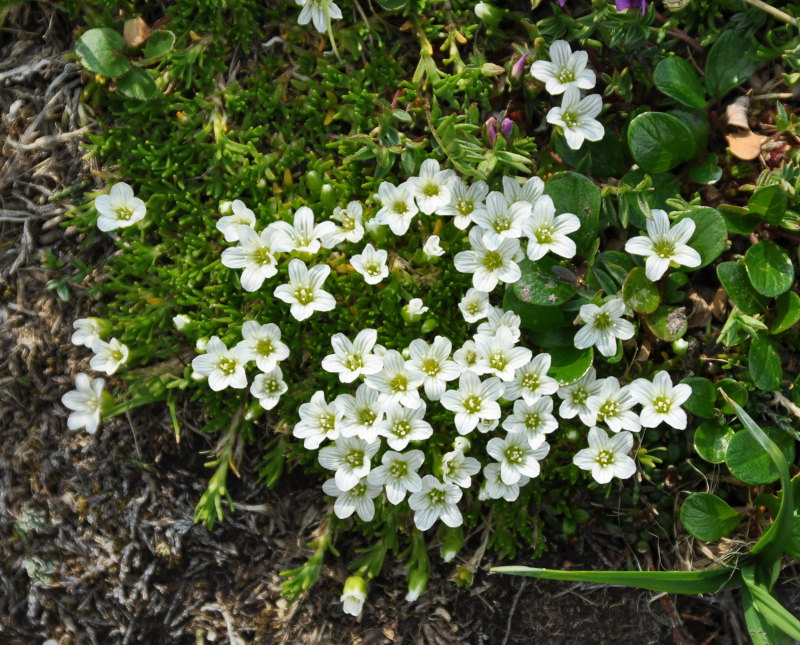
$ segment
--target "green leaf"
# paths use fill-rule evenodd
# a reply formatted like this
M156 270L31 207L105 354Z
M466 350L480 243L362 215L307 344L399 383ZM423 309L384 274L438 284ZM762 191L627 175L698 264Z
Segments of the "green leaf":
M733 31L725 31L717 38L710 50L705 64L705 83L707 92L719 100L732 89L746 81L754 72L758 63L752 56L752 49L749 43L740 33Z
M144 47L143 54L148 59L156 58L162 56L171 51L174 46L176 38L174 33L168 30L158 30L151 33L148 37Z
M646 218L638 202L640 198L651 208L657 208L669 212L672 208L665 202L681 192L681 182L671 173L661 173L650 176L640 169L636 169L625 174L619 183L632 187L637 187L647 176L652 182L652 188L638 192L626 192L619 195L618 199L621 211L625 210L628 214L631 227L642 230L646 228Z
M789 645L789 641L777 627L770 623L766 616L761 613L760 606L756 603L751 590L746 584L741 589L742 606L746 624L753 645Z
M591 368L594 355L593 347L582 349L578 349L573 346L571 347L554 347L549 350L552 360L550 369L547 374L557 380L560 385L567 385L575 382L579 379Z
M92 71L108 77L119 77L131 68L131 64L123 52L125 46L123 36L112 29L104 28L89 29L78 40L76 44L76 52L79 56L83 65Z
M772 483L780 478L780 470L776 466L772 455L765 450L757 439L746 429L734 434L730 441L726 454L726 463L732 474L743 482L753 485L758 485ZM764 428L762 432L778 449L784 464L793 462L795 451L793 438L787 433L775 428ZM736 407L741 408L733 402Z
M680 508L680 519L685 529L696 538L705 541L715 541L730 534L740 522L740 515L723 500L715 495L706 493L692 493Z
M661 306L654 312L645 318L647 326L656 337L667 342L672 342L682 337L686 332L688 328L688 323L686 313L684 307L667 306Z
M725 204L720 205L720 211L726 222L729 232L744 235L748 235L753 232L760 222L759 218L750 215L747 208Z
M800 640L800 621L777 601L769 592L766 587L756 580L755 564L751 563L742 567L742 579L751 595L757 611L769 626L776 628L795 641ZM773 635L772 644L780 642L781 638L776 640Z
M525 259L520 262L521 278L510 286L516 296L521 302L544 306L554 306L559 305L568 300L575 294L575 289L572 284L563 280L553 271L553 266L562 266L552 255L548 255L535 262Z
M636 267L629 273L624 282L622 289L622 296L627 306L639 313L649 314L654 312L660 304L661 300L660 294L658 288L654 283L647 279L644 268Z
M691 267L695 270L706 266L719 257L726 247L728 231L725 221L719 212L713 208L700 206L692 208L676 218L675 223L687 218L693 220L696 226L693 234L687 244L699 252L701 259L701 264L697 267Z
M746 405L749 397L747 388L742 384L732 379L724 379L716 383L717 389L725 392L725 394L741 406ZM735 414L735 410L724 401L721 408L724 414Z
M562 328L566 323L564 316L560 308L556 307L545 307L521 301L513 292L512 285L507 285L503 300L503 309L516 313L521 319L521 327L529 331L536 332L550 331Z
M660 173L671 169L692 157L695 149L694 144L687 145L692 139L692 131L676 116L664 113L647 112L634 118L629 125L627 139L629 148L634 159L641 168L650 173Z
M786 193L783 187L778 185L770 185L757 187L748 203L750 213L759 217L774 225L780 225L787 208L787 198Z
M709 379L702 377L688 377L680 382L689 385L692 390L692 394L682 406L693 415L704 418L713 418L715 415L715 409L714 405L717 397L717 391L713 384Z
M750 247L745 254L745 266L752 285L758 292L766 296L772 297L780 295L790 289L794 280L794 267L787 253L776 243L769 241L762 241Z
M694 446L697 453L706 461L713 463L723 463L729 443L735 432L727 425L722 425L715 421L705 421L695 430L694 439Z
M762 390L772 391L779 390L783 373L780 356L776 350L774 345L767 335L759 333L751 341L748 359L748 369L755 385Z
M684 109L673 109L667 113L676 118L689 129L692 136L684 145L686 146L685 159L693 159L699 156L703 153L707 153L707 149L709 126L708 119L705 112L701 111Z
M693 181L701 184L710 185L715 184L722 176L722 170L717 164L716 155L711 154L701 163L690 168L689 174Z
M625 159L623 146L617 134L612 129L607 129L602 140L596 142L586 141L578 150L574 150L568 146L563 135L559 134L554 137L555 148L557 153L565 163L580 172L586 172L605 177L622 175L625 169Z
M160 95L160 93L153 79L144 69L134 67L117 79L117 84L120 90L125 96L142 101L152 99Z
M788 291L778 296L776 310L770 325L770 334L779 334L790 329L800 321L800 296L793 291Z
M662 93L691 108L697 108L701 109L706 107L705 92L697 73L689 62L682 58L675 56L661 60L656 67L654 74L654 81L656 86Z
M546 183L544 193L552 198L557 214L571 213L577 216L580 221L581 228L570 236L576 243L578 254L587 257L587 253L598 239L599 229L599 216L601 204L601 196L599 187L586 176L572 172L555 173Z
M768 300L754 290L750 282L745 266L738 262L722 262L717 267L717 275L730 300L744 313L753 316L758 314L765 310Z

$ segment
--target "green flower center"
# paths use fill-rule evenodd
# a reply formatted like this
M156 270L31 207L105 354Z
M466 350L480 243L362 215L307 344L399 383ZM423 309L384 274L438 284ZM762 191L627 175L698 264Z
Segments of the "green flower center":
M602 404L599 409L599 413L602 417L607 418L612 418L618 415L620 411L620 406L616 401L610 400Z
M295 291L295 298L299 304L304 305L308 305L314 301L314 294L312 290L306 287L297 287Z
M517 465L521 464L523 459L523 455L522 451L519 447L515 445L511 445L506 448L503 454L507 462L511 464Z
M364 367L364 363L362 354L349 354L344 364L347 369L351 371L356 371Z
M115 214L119 220L125 221L129 221L132 217L133 213L132 209L122 206L114 210Z
M511 226L511 220L506 216L499 216L493 223L493 228L496 233L500 233L509 230Z
M595 459L596 463L603 467L607 467L615 463L615 456L613 452L608 450L599 450Z
M364 451L360 450L351 450L344 458L345 463L352 468L356 468L363 465L364 459Z
M599 331L603 331L611 327L613 323L609 314L605 312L601 312L595 317L594 322L594 327Z
M218 361L217 366L220 371L227 376L229 376L235 373L237 365L237 361L233 359L229 358L223 358Z
M553 240L554 232L553 228L547 225L543 225L538 228L535 232L535 236L539 244L551 244Z
M535 390L539 387L541 383L540 376L534 373L528 373L523 376L521 380L521 384L523 388L531 390Z
M335 415L330 413L326 413L319 416L319 426L326 434L333 431L335 428Z
M528 413L525 418L525 425L527 429L532 430L536 430L541 422L541 418L539 414L535 413Z
M377 419L377 415L372 410L368 408L364 408L358 412L358 420L361 425L368 426L372 426Z
M423 187L422 192L426 197L434 197L440 195L440 187L437 183L429 182Z
M444 505L445 501L445 492L439 489L434 488L427 493L428 500L431 506L439 506Z
M504 263L503 257L500 252L495 250L496 251L488 251L483 258L483 264L486 269L490 271L496 271L503 267Z
M589 396L589 394L587 390L583 388L577 388L572 391L572 401L574 405L583 406Z
M576 126L580 123L580 119L576 113L568 111L562 113L562 120L568 128L572 128Z
M403 392L407 391L408 387L408 380L406 376L402 374L396 374L392 379L389 384L392 391L397 392Z
M400 438L404 438L410 433L412 429L410 423L404 419L395 421L392 425L392 432L396 437Z
M406 477L408 473L408 464L403 461L396 461L389 467L388 472L392 478L399 479Z
M456 210L462 215L466 216L472 213L474 209L474 202L470 200L464 199L458 199L455 205Z
M365 272L374 277L380 275L382 267L380 263L376 261L377 262L372 262L365 265Z
M505 369L508 364L508 360L506 356L501 352L496 352L490 356L489 361L489 366L494 369L501 371Z
M393 209L396 214L402 215L406 214L408 210L408 204L404 201L398 201L393 204Z
M429 376L434 376L438 374L441 370L439 363L439 361L434 358L429 358L423 361L422 371Z
M558 81L562 83L575 82L575 75L573 71L569 69L563 69L557 76Z
M274 347L272 341L268 339L262 339L257 342L256 350L258 354L265 356L269 356L274 352Z
M272 394L276 394L280 392L280 384L277 379L269 379L264 381L264 390L268 393Z
M653 250L660 258L665 259L670 259L674 255L675 251L675 243L669 240L661 240L653 244Z
M482 405L482 401L480 397L476 395L470 395L463 401L463 406L466 411L471 414L477 414L481 409Z
M252 257L254 262L263 266L268 266L273 264L274 259L271 254L270 249L262 247L253 252Z
M367 490L367 486L362 483L358 483L352 488L348 491L350 496L355 497L360 497L364 496Z
M656 398L653 402L653 406L658 413L665 414L669 413L672 405L671 401L665 396L661 396Z

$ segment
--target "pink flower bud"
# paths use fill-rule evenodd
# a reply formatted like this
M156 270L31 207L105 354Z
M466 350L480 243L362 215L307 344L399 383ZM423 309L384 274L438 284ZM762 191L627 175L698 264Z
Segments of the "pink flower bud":
M494 145L498 135L497 129L498 123L497 119L494 117L490 117L485 123L488 133L489 141L492 146Z
M512 67L511 76L513 79L518 80L523 76L525 70L526 62L530 55L528 53L524 53L520 59L516 61Z
M502 122L500 129L503 136L507 138L512 134L514 126L514 122L509 118L505 118Z

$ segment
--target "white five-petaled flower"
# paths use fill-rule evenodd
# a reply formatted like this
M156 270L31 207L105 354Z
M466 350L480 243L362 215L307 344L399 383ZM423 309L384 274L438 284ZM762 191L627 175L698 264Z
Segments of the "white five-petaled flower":
M516 483L509 485L505 483L502 478L501 463L493 462L484 467L483 474L486 479L480 491L479 496L479 500L494 499L503 499L509 502L515 501L519 495L520 488L529 482L530 478L522 475Z
M324 391L316 391L309 402L300 405L299 410L300 421L293 427L293 434L296 438L303 439L305 449L316 450L324 440L337 440L340 435L343 413L336 401L329 403L325 401Z
M537 477L540 472L539 460L549 453L549 444L543 443L532 449L526 434L511 432L503 439L496 437L489 441L486 448L488 454L500 463L500 472L501 480L507 485L512 485L518 483L522 476L533 478Z
M347 491L356 486L363 477L367 476L371 468L370 461L380 447L380 442L370 443L358 437L344 437L340 436L332 446L328 446L321 449L318 456L318 461L323 468L335 471L335 482L340 490Z
M97 338L92 341L91 348L95 355L90 359L90 366L93 370L105 372L108 375L113 375L118 369L122 365L128 360L129 354L129 348L114 337L107 342Z
M426 405L422 401L418 407L413 409L397 404L392 404L387 407L385 419L378 425L378 433L387 438L387 443L391 449L398 451L404 450L410 442L425 440L432 436L433 432L432 426L423 418L426 410Z
M422 163L418 177L411 177L408 181L420 211L426 214L431 214L437 212L449 204L451 197L449 185L456 174L451 170L441 170L438 162L433 159L427 159Z
M538 177L531 177L521 184L513 177L504 176L502 179L503 190L503 194L508 203L513 204L517 202L526 202L533 206L543 194L544 188L544 182Z
M450 202L436 213L443 216L454 216L454 226L461 230L468 228L473 222L473 217L478 217L486 211L484 201L488 192L488 187L486 183L480 180L474 183L468 188L461 178L455 177L449 185L451 195Z
M250 389L250 393L259 400L260 406L267 410L274 408L277 404L282 394L286 392L288 388L282 377L282 370L277 366L265 373L258 374L251 385Z
M424 378L418 371L414 370L410 362L405 360L400 353L395 350L388 350L384 356L383 369L378 373L367 376L365 380L366 384L379 392L381 405L386 405L396 403L412 409L419 407L423 404L417 389L423 384Z
M331 0L295 0L302 8L301 12L298 18L298 24L305 25L312 21L318 32L323 33L327 32L329 20L342 19L342 14L340 8Z
M275 235L279 241L279 245L289 251L300 253L315 254L321 249L320 239L332 233L335 229L335 224L328 221L315 224L313 211L304 205L295 212L292 225L284 221L277 221L272 223L269 228L273 230Z
M476 289L489 293L494 290L500 280L506 283L515 283L521 276L521 271L515 259L520 249L519 239L507 239L501 242L495 250L488 249L484 243L482 230L478 227L473 227L468 235L472 250L459 252L454 259L455 268L461 273L473 273L473 284Z
M647 220L646 224L648 235L631 238L626 242L625 249L628 253L646 256L645 267L646 277L652 281L657 281L663 276L672 262L689 267L698 267L702 262L701 257L697 251L686 244L695 232L695 222L687 217L671 227L669 217L665 211L654 208L651 212L652 217Z
M528 238L527 255L529 259L535 261L545 256L549 251L565 258L573 258L576 252L576 243L567 235L576 231L580 228L580 220L574 214L566 213L556 216L556 210L551 197L544 195L536 202L531 217L525 222L524 233Z
M100 423L101 407L105 380L101 378L90 379L85 373L78 373L75 381L76 389L65 393L61 399L63 405L72 411L67 420L67 425L70 430L85 428L89 434L95 434Z
M594 424L595 417L587 405L588 398L599 394L602 386L602 381L596 379L596 371L592 366L580 379L569 385L559 388L557 392L562 401L558 414L563 419L570 419L578 415L583 423L590 426Z
M385 487L386 497L391 504L396 505L403 501L407 492L413 493L421 491L422 481L417 472L425 459L424 453L420 450L411 450L404 453L388 450L382 456L381 465L369 472L368 479L371 484Z
M586 90L591 89L595 86L596 79L595 74L592 70L587 69L588 55L585 51L572 52L569 44L564 40L556 40L550 47L549 54L552 61L535 61L531 67L531 74L537 79L545 83L545 88L550 95L560 95L569 87Z
M243 225L251 228L255 226L256 220L254 212L245 205L242 201L238 199L229 204L229 209L232 210L232 214L221 217L216 224L216 228L222 233L227 242L239 242L239 227Z
M461 368L462 372L471 371L477 375L480 370L478 366L478 356L477 347L474 340L467 340L460 349L456 350L453 354L453 361Z
M576 334L574 338L574 346L579 349L584 349L595 345L603 356L615 356L617 349L617 339L626 340L632 338L634 334L633 324L623 318L625 307L624 301L620 298L613 298L599 307L593 304L587 304L580 307L579 316L586 323Z
M513 414L508 416L503 422L502 427L510 433L517 433L527 438L530 448L534 449L544 443L547 435L558 428L558 422L552 414L553 402L550 397L541 397L531 405L522 399L514 402Z
M486 200L486 207L481 213L473 216L473 220L483 231L483 242L487 249L495 251L503 240L521 238L523 231L523 226L531 214L531 204L524 201L519 201L509 204L503 194L495 191L490 193Z
M372 285L380 283L390 273L387 265L388 251L381 249L376 250L371 243L368 243L361 254L353 255L350 259L350 263L355 270L364 277L366 283Z
M379 392L362 383L356 391L355 396L345 393L341 394L336 398L336 402L343 414L340 432L342 436L358 436L371 443L377 441L379 437L378 432L385 413L379 402Z
M355 512L362 521L368 522L373 519L375 509L374 500L381 492L381 487L370 483L367 478L363 477L351 488L345 491L339 488L335 479L326 480L322 487L324 494L337 498L334 504L334 514L341 519L345 519L349 517Z
M487 314L487 321L480 324L477 330L477 335L494 337L501 328L506 329L511 335L516 343L520 339L521 333L520 329L521 321L521 317L512 311L506 311L499 307L492 307Z
M274 253L288 251L289 247L284 245L271 227L267 227L259 234L251 227L241 224L238 228L238 245L224 250L221 256L222 265L234 269L244 268L240 278L242 287L249 292L254 292L261 287L265 279L274 276L277 272L277 265Z
M641 429L640 417L631 410L636 401L631 397L629 386L621 387L618 380L614 377L608 377L603 380L599 393L590 397L586 404L592 415L589 425L593 426L599 423L603 423L612 431L616 433L622 430L629 430L638 433Z
M423 253L430 258L443 256L444 251L440 245L440 239L438 235L430 235L423 246Z
M491 377L482 382L474 372L466 371L460 376L458 389L445 392L441 399L442 406L455 413L455 425L459 434L464 435L474 430L480 419L499 419L501 414L500 407L497 401L503 393L503 384L497 377Z
M146 213L145 203L134 195L132 188L126 182L119 182L112 187L109 194L100 195L94 200L94 205L99 214L97 225L100 230L105 232L134 225L145 217Z
M225 345L217 336L212 336L205 347L206 353L196 356L192 361L192 368L198 374L208 377L208 383L213 391L219 391L228 387L239 389L246 388L247 380L244 367L249 359L245 350L237 346L230 350Z
M640 413L640 419L643 427L650 428L658 426L662 421L677 429L685 429L687 425L687 419L685 411L680 407L692 394L692 389L690 385L684 384L673 385L669 374L665 371L659 371L651 382L645 379L636 379L629 387L630 395L643 407Z
M556 380L546 375L550 367L551 361L551 355L543 352L532 359L529 363L516 369L513 380L506 384L504 398L510 401L516 400L522 397L526 403L531 404L541 397L554 394L558 389L558 384Z
M344 334L338 333L331 337L331 343L335 353L325 356L322 361L322 366L326 371L339 374L340 380L344 383L351 383L360 376L376 374L383 368L383 358L370 353L377 342L377 330L367 328L359 332L354 341L350 341Z
M529 348L515 347L514 335L506 328L501 326L492 337L480 335L475 335L475 342L478 354L478 371L483 374L489 373L506 382L513 381L516 369L523 366L532 360L532 352Z
M374 221L378 224L387 224L395 235L404 235L407 231L414 216L420 211L415 201L411 186L407 182L396 187L389 182L382 182L377 193L383 207L376 214Z
M458 305L466 322L473 323L488 316L490 310L490 306L488 293L470 287L467 292Z
M471 484L471 477L479 472L481 467L479 461L472 457L465 456L464 452L460 450L454 450L443 455L441 463L443 482L455 484L462 488L469 488Z
M581 469L591 471L593 478L599 483L604 484L609 482L614 477L625 479L631 477L636 471L635 461L628 455L633 445L633 435L629 432L621 432L610 437L600 427L591 427L588 437L589 447L581 450L573 456L573 463Z
M295 258L290 261L288 269L289 277L289 284L280 285L274 289L274 296L283 301L291 304L290 313L298 320L304 320L311 316L314 311L329 311L335 308L336 302L332 295L321 288L331 270L329 266L324 264L315 266L310 269L300 260Z
M418 319L423 314L429 310L429 306L425 306L421 298L412 298L403 309L412 321Z
M332 229L322 236L322 243L323 247L330 249L342 242L347 241L353 243L357 243L363 238L365 230L363 223L363 208L360 202L356 201L350 201L346 208L335 207L331 219L340 223L339 227L335 225Z
M599 94L594 94L581 98L579 89L570 86L565 91L561 106L552 108L547 115L547 122L562 128L564 136L569 147L576 150L580 148L585 140L592 141L600 141L604 135L604 129L601 123L595 119L602 109L602 100Z
M71 337L71 342L77 346L84 346L91 349L93 341L100 338L104 327L104 321L95 317L78 319L73 322L73 329L75 330Z
M462 371L455 362L449 359L453 345L450 340L442 336L436 336L432 345L421 339L414 339L409 346L410 363L413 368L423 375L423 384L426 395L431 401L438 401L446 389L447 383L459 377Z
M414 523L419 530L424 531L431 527L437 519L441 519L444 524L452 528L463 525L463 517L456 505L462 496L462 491L457 485L440 482L436 477L427 474L422 480L421 490L410 495L408 503L411 509L415 511L414 518Z
M257 321L247 320L242 327L242 334L243 340L238 343L236 348L241 351L241 355L246 362L254 360L259 370L263 372L269 372L281 361L287 358L290 353L288 346L281 341L281 332L278 326L272 323L261 325Z

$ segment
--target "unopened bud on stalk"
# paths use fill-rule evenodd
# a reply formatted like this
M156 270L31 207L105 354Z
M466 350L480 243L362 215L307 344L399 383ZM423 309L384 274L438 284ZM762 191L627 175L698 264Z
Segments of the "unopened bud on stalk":
M497 131L498 123L497 119L494 117L490 117L485 123L487 130L490 145L494 146L498 135Z
M500 128L501 132L504 137L508 138L513 132L514 126L514 122L509 118L505 118L502 122Z
M351 576L347 578L344 586L342 595L340 599L343 604L343 611L349 615L357 616L361 613L366 596L366 581L360 576Z
M429 576L425 567L418 567L409 572L408 579L408 592L405 598L406 601L411 602L416 601L426 588Z
M527 59L531 56L527 53L525 53L516 61L512 67L511 76L512 79L517 80L521 79L523 76L525 71Z
M443 561L448 562L452 561L453 559L461 549L464 543L464 536L461 527L457 527L455 528L448 528L440 553Z

